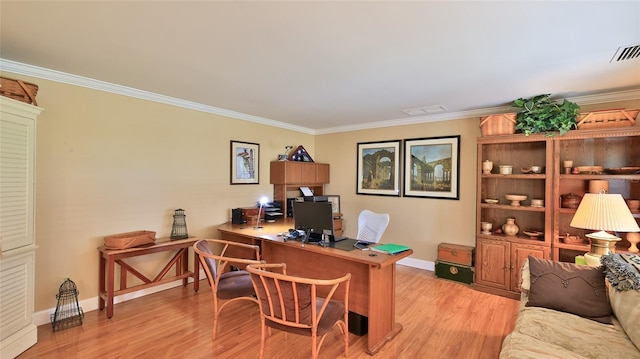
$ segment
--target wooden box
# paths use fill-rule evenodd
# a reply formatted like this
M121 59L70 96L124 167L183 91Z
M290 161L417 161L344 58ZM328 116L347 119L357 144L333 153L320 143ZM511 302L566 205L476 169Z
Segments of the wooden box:
M440 278L454 281L470 285L474 283L475 279L475 268L473 267L440 261L436 261L435 267L435 271L436 277Z
M634 126L640 110L618 109L613 109L609 110L603 110L580 114L576 120L578 129L606 128L625 127Z
M147 231L143 230L139 231L130 232L108 236L104 237L104 242L105 248L110 249L124 249L138 246L153 243L155 242L155 238L156 232L152 231Z
M514 134L515 132L517 113L511 113L497 114L486 116L480 118L480 124L481 132L482 136L501 135L508 134Z
M243 219L245 223L255 224L257 220L258 214L260 212L260 219L263 220L265 219L265 214L264 207L261 212L259 208L242 208L243 212Z
M0 95L31 104L37 106L36 97L38 90L38 85L14 79L3 77L0 76Z
M438 253L437 260L469 267L473 266L475 248L474 247L455 244L445 243L440 243L438 246Z

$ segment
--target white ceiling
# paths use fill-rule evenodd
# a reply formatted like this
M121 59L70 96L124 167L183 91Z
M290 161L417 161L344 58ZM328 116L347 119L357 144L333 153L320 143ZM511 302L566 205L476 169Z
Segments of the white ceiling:
M609 63L618 48L640 43L640 1L421 1L417 2L383 1L248 2L192 1L83 1L0 1L1 26L0 58L7 64L23 64L133 88L259 119L298 126L319 133L380 123L423 121L502 108L517 98L547 93L569 98L640 89L640 59ZM443 105L449 112L412 117L401 110Z

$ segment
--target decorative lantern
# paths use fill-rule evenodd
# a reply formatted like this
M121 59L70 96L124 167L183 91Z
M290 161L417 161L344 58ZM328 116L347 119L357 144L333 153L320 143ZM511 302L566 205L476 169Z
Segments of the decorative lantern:
M184 239L188 238L186 222L184 211L183 209L177 209L173 216L174 220L171 234L170 239L175 240L180 239Z
M55 331L81 325L84 314L78 303L78 296L79 292L74 282L68 278L60 285L58 294L56 295L57 301L56 309L54 314L51 314L51 320L53 331Z

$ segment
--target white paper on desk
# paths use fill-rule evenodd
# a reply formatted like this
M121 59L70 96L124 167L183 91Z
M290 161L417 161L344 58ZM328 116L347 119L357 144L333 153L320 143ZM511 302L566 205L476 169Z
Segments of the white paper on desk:
M301 193L302 191L303 196L313 196L313 192L311 191L309 187L300 187Z

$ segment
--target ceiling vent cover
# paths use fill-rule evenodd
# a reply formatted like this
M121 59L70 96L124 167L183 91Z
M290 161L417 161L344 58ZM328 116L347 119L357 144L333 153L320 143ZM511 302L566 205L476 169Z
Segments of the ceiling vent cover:
M640 44L624 47L619 47L610 62L616 62L626 60L630 60L635 59L640 57Z

